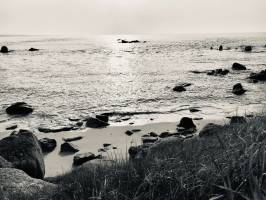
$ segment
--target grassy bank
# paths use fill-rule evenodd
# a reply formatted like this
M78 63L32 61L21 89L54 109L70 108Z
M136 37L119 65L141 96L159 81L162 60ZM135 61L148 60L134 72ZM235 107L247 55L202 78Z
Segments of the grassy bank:
M215 200L220 199L254 199L259 200L266 199L266 123L266 117L255 117L242 124L226 125L212 132L211 136L190 138L184 141L177 139L168 139L164 142L155 145L145 152L145 158L141 158L134 161L125 160L106 165L87 165L62 176L48 180L62 186L58 193L53 195L53 199L70 199L74 200L101 199L187 199L211 199Z

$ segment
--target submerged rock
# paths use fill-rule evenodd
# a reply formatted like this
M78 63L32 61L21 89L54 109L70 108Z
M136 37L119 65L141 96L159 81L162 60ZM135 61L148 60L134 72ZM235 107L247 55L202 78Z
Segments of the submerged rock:
M35 48L31 48L27 51L38 51L40 50Z
M244 65L237 63L233 63L232 68L234 70L246 70L247 69Z
M260 71L262 72L256 73L251 73L249 77L251 80L260 81L266 81L266 69L264 70Z
M236 95L241 95L245 93L246 91L243 87L241 83L238 83L234 85L233 88L232 93Z
M76 154L73 159L73 165L77 166L80 165L81 165L86 162L92 160L102 157L100 155L96 156L96 155L90 152L86 153L84 153Z
M200 130L199 137L206 137L211 136L218 133L216 132L219 132L219 129L223 126L212 123L207 124L201 131Z
M86 122L86 127L93 128L103 128L109 125L108 123L99 119L91 117L90 117L85 120Z
M51 195L55 193L57 189L57 186L51 183L46 182L42 180L29 177L27 174L22 171L18 169L10 168L3 168L1 169L0 170L0 195L1 199L6 200L33 199L38 200L47 199L51 199Z
M56 140L54 139L47 138L43 138L39 140L39 143L43 152L46 153L48 153L52 151L56 148L57 144Z
M15 103L10 106L6 109L6 113L10 115L27 115L33 112L33 108L31 106L24 102L18 102L16 103Z
M237 124L246 123L246 121L245 117L241 116L232 116L230 122L230 124Z
M44 161L42 151L37 138L32 132L25 130L19 130L18 132L14 132L9 136L0 140L0 154L3 158L12 163L14 167L22 170L32 177L41 179L44 177L45 171Z
M8 53L9 52L8 47L4 46L2 46L0 52L3 53Z
M66 142L62 144L61 145L60 152L63 153L75 153L79 151L78 147L75 145L71 143L67 142Z

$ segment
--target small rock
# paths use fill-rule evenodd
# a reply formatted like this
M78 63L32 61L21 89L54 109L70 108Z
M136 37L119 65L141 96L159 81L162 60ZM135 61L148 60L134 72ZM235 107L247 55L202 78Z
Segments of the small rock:
M129 125L133 125L134 123L135 122L130 122Z
M211 45L210 50L213 50L213 47Z
M108 147L112 145L108 143L104 143L103 146L104 147Z
M140 132L142 130L140 129L132 129L131 131L135 133L136 132Z
M129 130L128 130L124 133L129 136L130 136L134 134L135 133Z
M193 113L194 112L199 112L202 111L196 108L190 108L189 111Z
M220 75L223 76L228 74L229 72L229 70L225 69L220 69L222 68L219 69L211 70L207 72L207 75L211 75L216 76Z
M24 102L18 102L16 103L15 103L10 106L6 109L7 114L12 115L27 115L33 112L33 108L31 106Z
M93 128L103 128L109 125L107 122L100 120L96 118L91 117L85 120L86 122L86 127Z
M158 137L158 134L154 132L150 132L149 135L152 137Z
M246 121L245 117L241 116L232 116L230 122L230 124L237 124L246 123Z
M198 121L200 120L203 120L203 118L201 117L196 117L192 119Z
M66 142L62 144L61 147L60 152L63 153L75 153L79 151L78 147L75 145L71 143L67 142Z
M11 125L11 126L6 127L6 130L13 130L17 128L19 126L15 125Z
M73 128L72 126L68 126L68 127L53 128L44 128L40 127L38 128L39 132L48 133L54 133L66 131L70 131L74 129Z
M223 51L223 46L221 44L219 47L219 51Z
M100 156L95 156L95 154L88 152L89 153L84 153L76 154L74 157L73 161L73 165L75 165L76 166L81 165L86 162L97 158L100 158Z
M173 89L173 91L177 92L181 92L186 91L186 88L182 86L175 86Z
M63 138L63 141L68 142L70 142L80 140L84 137L80 136L76 136L78 137L67 138Z
M234 70L246 70L247 69L244 65L237 63L233 63L232 68Z
M39 140L39 143L43 152L46 153L48 153L52 151L56 148L57 144L56 140L54 139L47 138L43 138Z
M78 118L67 118L71 121L80 121L80 119Z
M40 50L35 48L31 48L27 51L38 51Z
M81 127L83 124L83 122L77 122L76 125L77 127Z
M245 46L244 51L247 52L251 52L252 50L252 46Z
M195 130L196 126L193 122L192 118L187 117L183 117L180 121L179 125L177 126L182 127L185 129L189 129L194 128Z
M2 46L0 52L3 53L8 53L9 52L8 47L4 46Z
M149 143L153 143L157 141L159 139L156 137L146 137L142 138L143 145L144 144Z
M246 91L243 87L241 83L238 83L234 85L233 88L232 93L236 95L241 95L245 93Z

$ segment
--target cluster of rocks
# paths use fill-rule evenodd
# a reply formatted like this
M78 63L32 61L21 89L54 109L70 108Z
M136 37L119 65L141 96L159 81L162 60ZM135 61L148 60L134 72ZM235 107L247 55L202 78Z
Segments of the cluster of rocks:
M244 46L240 47L244 50L243 51L247 52L251 52L253 48L252 46L248 45L249 46ZM220 45L218 48L219 51L223 51L225 49L226 50L230 50L231 48L230 47L224 48L223 45ZM210 49L213 50L214 49L211 45Z
M118 41L117 39L118 43L141 43L141 41L137 40L130 40L118 39ZM146 43L146 41L143 41L143 43Z
M11 52L8 48L7 46L2 46L0 52L1 53L7 53ZM39 49L35 48L31 48L27 50L32 52L35 51L39 51Z

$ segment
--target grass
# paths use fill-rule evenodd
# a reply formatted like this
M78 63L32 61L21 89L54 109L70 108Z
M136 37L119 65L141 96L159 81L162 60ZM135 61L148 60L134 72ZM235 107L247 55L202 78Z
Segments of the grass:
M244 199L249 200L251 199L260 200L266 199L266 117L254 117L244 124L226 125L209 137L197 137L188 139L184 141L180 139L169 139L150 148L146 153L144 158L132 160L122 160L106 165L87 165L64 175L48 180L59 185L61 189L49 199L62 200L79 200L100 199L143 200L156 199L204 200L208 199L213 200L227 199L232 200Z

